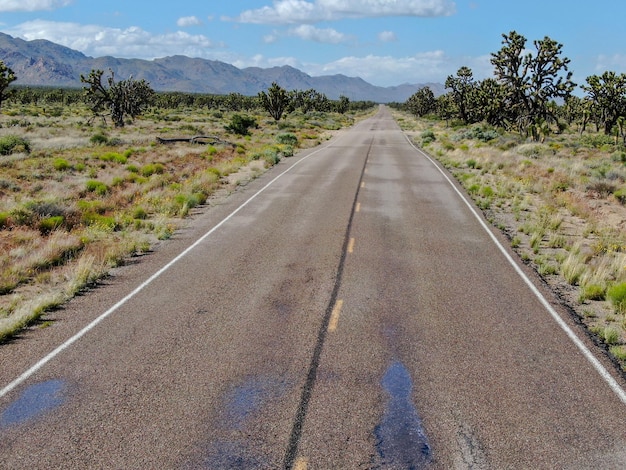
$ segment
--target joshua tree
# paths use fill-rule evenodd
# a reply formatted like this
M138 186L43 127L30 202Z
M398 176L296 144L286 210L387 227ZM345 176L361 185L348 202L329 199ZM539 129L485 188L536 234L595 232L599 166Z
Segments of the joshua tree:
M108 110L116 127L123 127L125 115L133 119L141 114L145 108L151 101L155 93L145 80L135 80L131 77L116 83L113 71L110 71L110 76L107 80L108 88L102 82L103 70L92 70L87 77L81 75L81 81L89 86L84 87L86 99L95 115L100 117L103 110Z
M262 106L276 121L279 121L290 103L289 93L274 82L268 90L267 92L260 92L258 96Z
M14 73L4 62L0 60L0 108L2 104L10 95L11 90L9 90L10 84L17 79Z

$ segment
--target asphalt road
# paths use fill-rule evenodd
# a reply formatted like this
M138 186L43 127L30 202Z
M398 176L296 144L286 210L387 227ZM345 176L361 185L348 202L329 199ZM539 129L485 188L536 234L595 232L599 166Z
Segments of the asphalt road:
M0 468L15 469L249 469L626 469L626 396L622 379L524 266L519 266L437 166L410 144L384 107L379 113L319 147L286 160L216 206L197 214L190 225L141 261L122 268L102 286L54 313L51 327L32 330L0 349Z

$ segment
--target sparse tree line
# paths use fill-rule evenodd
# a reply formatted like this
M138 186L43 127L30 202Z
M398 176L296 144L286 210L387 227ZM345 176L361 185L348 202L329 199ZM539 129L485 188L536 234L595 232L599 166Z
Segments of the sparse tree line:
M63 106L84 102L93 112L93 119L110 117L115 127L123 127L126 122L131 122L149 107L165 109L174 109L182 107L205 107L212 109L235 112L264 110L277 121L287 114L297 111L304 113L317 112L336 112L343 113L368 109L376 105L372 101L351 101L343 95L337 100L332 100L316 90L286 90L274 82L268 90L260 92L255 96L248 96L238 93L230 93L225 95L175 92L155 92L147 81L130 78L118 81L111 69L107 77L103 70L93 70L87 75L79 76L84 85L83 89L59 89L39 87L10 86L17 78L14 72L0 60L0 108L7 99L23 105L34 104L43 104Z
M579 132L584 132L591 123L597 131L620 138L626 145L626 75L608 71L600 75L593 75L586 78L586 84L579 86L586 93L582 98L573 94L578 85L571 80L572 74L569 70L570 60L562 56L562 45L546 36L542 39L533 41L533 49L527 49L527 39L513 30L508 34L503 34L502 48L497 52L491 54L491 63L494 67L494 77L479 81L475 80L471 68L463 66L453 75L448 76L445 83L447 93L438 97L427 87L420 89L400 106L418 116L431 115L446 121L458 120L465 124L484 122L495 127L516 131L537 141L542 140L550 133L563 131L567 126L576 125Z

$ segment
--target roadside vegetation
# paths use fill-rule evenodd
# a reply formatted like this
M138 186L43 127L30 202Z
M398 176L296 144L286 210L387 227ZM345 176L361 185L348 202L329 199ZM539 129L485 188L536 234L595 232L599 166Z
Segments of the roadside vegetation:
M413 141L444 165L462 185L491 223L505 234L523 261L535 269L586 327L591 337L605 349L622 370L626 369L626 75L609 72L587 78L586 84L578 86L572 82L568 59L562 56L562 46L549 38L535 41L529 53L524 36L513 32L503 36L502 49L491 55L495 78L475 82L469 68L463 67L446 81L447 93L437 98L425 87L404 103L395 105L397 120Z
M345 102L329 100L321 94L316 102L303 105L293 101L294 96L314 96L306 92L280 94L286 101L279 120L263 107L259 98L235 94L222 96L150 92L147 84L109 81L100 88L102 73L92 73L86 81L104 100L85 100L85 90L11 88L0 109L0 343L28 326L46 326L45 314L96 283L132 256L141 256L172 236L188 217L220 195L233 190L299 150L317 145L372 110L374 103L355 102L340 110ZM108 92L118 86L127 90L139 89L143 95L140 108L129 108L112 102L117 95Z

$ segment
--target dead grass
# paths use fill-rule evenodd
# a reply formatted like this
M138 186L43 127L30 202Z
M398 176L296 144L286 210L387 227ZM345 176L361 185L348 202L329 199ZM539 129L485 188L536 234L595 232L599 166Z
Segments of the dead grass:
M0 137L11 135L28 139L32 152L0 156L0 341L13 335L81 291L95 284L114 267L124 262L128 257L148 251L156 242L170 238L191 211L223 188L237 185L257 176L284 156L293 154L293 147L280 143L278 136L287 133L294 134L297 148L310 147L330 137L335 129L352 124L358 116L328 113L311 115L292 114L278 124L263 114L253 115L259 124L250 137L228 134L224 127L232 114L208 109L153 110L131 125L120 129L87 123L89 115L83 107L66 108L59 117L47 116L42 108L13 106L4 103L0 117ZM181 143L169 145L156 144L156 137L179 137L211 134L225 143L207 146Z

